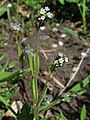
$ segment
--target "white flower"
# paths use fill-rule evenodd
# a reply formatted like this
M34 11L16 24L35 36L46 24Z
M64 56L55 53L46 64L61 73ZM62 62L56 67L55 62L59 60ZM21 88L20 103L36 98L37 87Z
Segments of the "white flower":
M56 23L56 27L57 27L61 24L58 23Z
M86 58L87 54L88 53L82 52L81 52L81 56L84 57L85 56Z
M40 10L40 14L45 14L46 13L45 9L41 8Z
M54 48L57 48L58 46L58 44L52 44L53 49Z
M54 65L57 65L58 64L58 60L55 60L54 63Z
M8 4L7 5L8 8L12 8L12 4L10 3Z
M64 56L63 53L59 52L58 51L58 56L63 57Z
M47 5L45 8L46 11L49 11L50 9Z
M66 37L66 34L62 34L61 37L62 38Z
M60 41L57 43L61 46L63 46L65 44L61 41Z
M38 19L39 20L41 20L40 16Z
M45 16L41 16L40 20L41 18L41 20L45 20Z
M26 46L24 52L25 50L25 54L26 52L29 56L30 55L34 56L34 49L32 47L29 51L27 47Z
M11 23L11 27L15 30L20 31L21 27L21 25L18 21L17 23Z
M57 32L58 30L59 29L55 27L52 29L53 32Z
M9 43L4 43L4 46L7 46L8 44Z
M40 29L40 30L44 31L42 30L45 30L45 26L41 26Z
M64 60L63 58L60 58L59 61L60 64L63 64Z
M48 18L52 18L53 16L53 14L49 12L48 11L47 16Z
M65 57L65 62L68 62L69 61L68 57Z

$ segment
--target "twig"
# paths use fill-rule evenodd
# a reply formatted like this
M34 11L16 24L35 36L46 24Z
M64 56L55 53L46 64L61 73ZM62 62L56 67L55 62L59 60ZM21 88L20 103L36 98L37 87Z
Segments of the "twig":
M40 80L45 84L47 84L47 88L51 91L55 88L54 87L49 81L48 84L46 80L41 78Z
M0 1L0 6L2 6L9 0L3 0L5 1Z
M59 87L64 88L65 86L52 75L50 75L50 78L54 79L53 80ZM48 76L48 72L46 71L44 71L44 73L47 77Z
M88 48L87 51L86 51L84 56L82 56L82 57L75 72L72 77L71 77L69 81L66 85L61 91L58 95L59 96L64 92L73 80L75 77L80 68L81 65L83 61L89 52L90 50L90 48Z
M56 51L58 49L52 49L50 50L44 50L45 54L47 52L48 53ZM42 50L39 51L42 52Z
M41 51L46 59L48 59L47 55L46 54L42 48L40 46Z

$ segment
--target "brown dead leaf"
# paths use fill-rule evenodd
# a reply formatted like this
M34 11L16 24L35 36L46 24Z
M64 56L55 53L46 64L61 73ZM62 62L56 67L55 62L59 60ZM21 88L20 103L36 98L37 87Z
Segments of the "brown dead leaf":
M0 0L0 6L2 6L9 0Z
M16 3L16 8L18 13L19 13L23 16L28 18L30 16L31 12L32 11L28 10L26 11L23 6L21 6L17 4Z

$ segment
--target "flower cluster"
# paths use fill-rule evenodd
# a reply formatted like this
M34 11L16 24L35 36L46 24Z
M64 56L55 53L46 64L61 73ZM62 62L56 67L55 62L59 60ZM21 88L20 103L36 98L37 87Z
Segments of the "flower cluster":
M69 61L68 57L65 56L67 55L62 54L64 53L58 52L58 54L54 61L54 66L57 67L62 67L64 64L65 63Z
M48 6L44 8L41 8L38 15L38 20L44 21L46 18L52 18L53 16L54 15L50 12L50 8Z
M29 47L25 47L24 51L26 54L34 56L34 49L32 47L29 51L28 48Z
M11 23L11 28L12 26L13 30L20 31L21 29L21 25L16 19L15 22Z

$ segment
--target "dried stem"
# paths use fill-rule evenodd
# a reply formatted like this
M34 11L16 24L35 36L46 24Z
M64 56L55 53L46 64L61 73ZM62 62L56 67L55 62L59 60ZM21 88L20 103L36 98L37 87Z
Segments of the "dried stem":
M65 86L52 75L50 75L50 79L51 77L55 83L61 88L64 88ZM44 73L47 77L48 76L48 72L46 71L44 71Z
M41 46L40 48L42 53L47 60L48 58L45 52L42 48Z
M84 56L82 56L82 57L75 72L72 77L71 77L69 81L66 85L61 91L58 95L59 96L64 92L73 80L78 72L83 61L89 52L90 50L90 48L88 48L87 51L86 51Z

